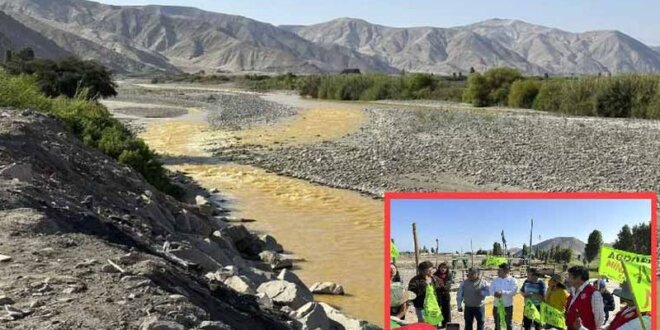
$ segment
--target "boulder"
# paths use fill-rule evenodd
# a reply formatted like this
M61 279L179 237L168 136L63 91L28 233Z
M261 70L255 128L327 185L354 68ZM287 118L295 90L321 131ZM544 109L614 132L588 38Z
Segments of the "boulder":
M214 215L215 211L215 207L211 204L207 198L200 195L195 196L195 203L199 210L203 215L210 216Z
M258 287L257 292L266 294L270 298L271 298L276 305L283 306L289 306L292 308L297 309L309 302L313 301L313 297L307 288L297 285L293 283L281 280L274 280L262 284Z
M284 270L281 270L277 277L278 280L281 280L293 283L297 285L302 287L307 288L307 287L297 275L290 270L286 269L282 269Z
M264 309L268 309L270 310L274 308L273 300L264 293L257 293L256 296L257 304Z
M259 255L260 259L264 262L270 265L271 269L275 270L288 269L292 268L293 264L291 260L281 258L278 253L272 252L274 251L264 250Z
M310 302L297 309L293 317L302 324L302 330L325 329L330 329L330 321L325 311L322 306L318 303L314 302Z
M284 251L282 245L277 242L277 240L272 236L267 234L259 237L259 238L265 245L264 249L267 250L273 251L279 253L283 253Z
M185 330L184 326L176 322L165 320L160 319L159 317L154 315L146 318L142 321L140 326L140 330Z
M310 292L317 294L342 295L345 295L344 290L342 286L336 283L330 282L318 282L313 284L310 288Z
M327 316L330 320L332 328L340 329L345 330L361 330L367 325L367 321L361 321L347 316L337 309L328 304L324 303L319 303L324 310Z
M214 237L218 235L228 238L233 243L237 251L251 258L258 258L259 253L263 251L264 243L251 233L242 225L223 227L219 232L219 234L213 233Z
M12 260L12 257L7 255L4 255L0 254L0 262L8 262Z
M226 279L223 283L235 291L244 294L248 294L253 295L256 293L255 286L247 277L243 276L238 276L234 275Z

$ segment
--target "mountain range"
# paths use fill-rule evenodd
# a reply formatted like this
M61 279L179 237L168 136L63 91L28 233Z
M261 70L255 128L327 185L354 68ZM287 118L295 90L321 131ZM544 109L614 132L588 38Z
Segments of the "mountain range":
M586 244L582 241L574 237L557 237L548 239L541 242L533 245L533 250L538 249L544 251L550 250L554 246L558 246L563 249L569 248L573 250L573 257L584 254ZM513 254L518 257L522 257L522 248Z
M334 72L348 68L389 73L404 71L447 74L505 66L517 68L527 74L592 74L602 72L660 72L660 47L652 48L619 31L597 31L574 33L515 20L493 19L469 25L449 28L431 27L398 28L374 24L360 19L342 18L309 26L291 25L276 26L240 16L209 12L194 8L165 6L112 6L84 0L0 0L0 40L0 49L14 49L26 46L35 46L37 54L53 57L59 57L70 53L86 59L95 59L119 73L142 73L152 71L179 72L287 72L305 73Z

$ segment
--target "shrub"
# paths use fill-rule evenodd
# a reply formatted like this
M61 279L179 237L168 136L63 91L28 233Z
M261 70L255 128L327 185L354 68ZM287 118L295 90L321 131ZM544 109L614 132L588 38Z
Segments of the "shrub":
M551 81L546 81L540 84L540 87L537 95L533 103L533 109L545 111L555 112L559 112L561 107L561 97L563 85L561 81L557 80L549 80Z
M607 82L603 88L597 91L595 109L597 115L605 117L630 117L632 112L633 102L635 97L634 92L634 87L630 80L614 78Z
M42 92L46 95L52 97L63 95L71 98L80 95L81 91L86 90L84 96L88 99L96 99L100 97L117 96L116 85L112 78L112 74L102 65L93 61L85 61L72 57L57 60L37 59L29 48L16 53L9 53L4 66L9 74L16 75L26 74L36 76L37 82Z
M522 78L522 76L517 70L509 68L495 68L489 70L482 75L478 73L472 73L468 79L468 85L464 96L464 100L478 107L494 105L506 105L508 100L509 91L510 87L513 82Z
M534 80L530 80L518 80L514 82L511 86L509 93L508 100L508 104L510 107L531 109L537 96L539 92L540 87L540 83Z
M484 76L477 72L470 74L468 80L468 84L463 96L464 101L472 104L473 106L478 107L488 106L490 104L489 99L489 94L490 92L487 80Z
M112 117L105 107L98 102L81 98L50 98L41 93L35 77L31 76L12 76L0 70L0 107L29 108L49 113L62 120L70 131L87 145L97 148L111 157L130 166L142 175L147 181L159 190L179 198L183 192L181 188L171 183L164 168L157 155L150 150L143 141L137 138L132 134L117 120Z

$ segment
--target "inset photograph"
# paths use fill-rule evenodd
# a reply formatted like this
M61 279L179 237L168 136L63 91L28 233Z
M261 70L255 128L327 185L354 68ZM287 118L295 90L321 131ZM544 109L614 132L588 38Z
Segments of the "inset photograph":
M530 329L609 330L658 329L655 318L656 298L657 250L655 195L643 193L484 193L396 193L386 195L386 234L390 239L385 251L390 257L385 271L389 278L385 308L389 310L387 323L391 329L416 325L424 325L439 329L494 330Z

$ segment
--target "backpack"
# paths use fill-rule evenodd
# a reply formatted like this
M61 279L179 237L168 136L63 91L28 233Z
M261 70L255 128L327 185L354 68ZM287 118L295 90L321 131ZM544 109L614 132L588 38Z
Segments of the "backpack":
M424 323L435 325L439 325L443 320L443 318L440 307L438 303L435 291L434 285L432 283L427 285L425 294L425 298L423 308L423 313Z

